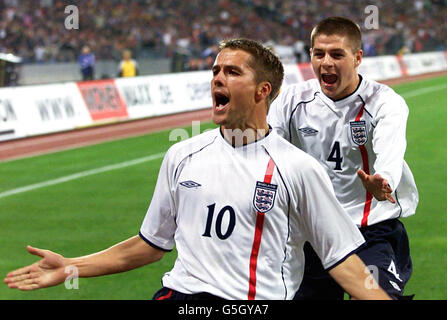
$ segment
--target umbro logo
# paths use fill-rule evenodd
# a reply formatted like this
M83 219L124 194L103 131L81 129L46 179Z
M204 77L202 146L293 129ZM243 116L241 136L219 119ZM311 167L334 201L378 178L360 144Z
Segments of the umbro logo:
M190 180L186 181L180 182L180 186L181 185L188 188L197 188L201 186L202 185L198 183Z
M308 135L316 135L318 132L318 130L308 127L303 127L305 128L299 128L298 130L303 133L303 134L307 136Z

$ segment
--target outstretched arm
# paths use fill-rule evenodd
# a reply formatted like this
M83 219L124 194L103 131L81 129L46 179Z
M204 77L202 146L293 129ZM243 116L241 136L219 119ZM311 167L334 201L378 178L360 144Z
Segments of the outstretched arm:
M389 300L391 299L386 292L382 290L372 277L372 275L366 267L362 260L355 254L353 254L344 261L329 271L329 273L346 292L351 295L353 299L370 300Z
M42 259L33 264L8 273L4 281L10 288L15 288L26 291L53 286L63 283L66 279L68 275L67 267L71 266L77 269L79 277L91 277L128 271L159 260L163 257L164 252L150 246L138 236L134 236L107 249L90 255L74 258L66 258L54 252L27 246L28 252L34 255L40 256Z
M361 180L365 189L373 195L377 200L382 201L388 200L392 203L395 203L395 198L391 195L392 191L393 191L389 185L387 180L383 178L380 174L369 175L361 169L357 171L358 176Z

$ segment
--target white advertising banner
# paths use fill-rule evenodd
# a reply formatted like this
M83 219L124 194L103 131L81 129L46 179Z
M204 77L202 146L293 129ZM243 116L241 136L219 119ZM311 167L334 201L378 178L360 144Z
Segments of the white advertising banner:
M115 79L115 83L127 106L129 118L133 119L196 110L204 108L208 108L212 106L212 100L210 90L212 75L211 71L200 71L198 72L192 72L130 78L121 78Z
M444 52L441 51L439 52L419 53L415 54L404 55L400 58L406 69L406 75L415 75L432 72L447 70L447 64L446 57Z
M69 130L88 125L92 123L91 119L75 83L66 83L68 84L45 85L21 87L10 89L2 89L1 98L3 102L2 113L7 121L4 121L14 128L4 127L1 131L15 130L15 134L12 138Z
M359 73L364 75L371 79L376 80L383 80L401 77L402 73L401 68L396 56L381 56L379 57L367 57L363 58L358 70Z
M304 80L299 68L298 64L294 63L295 64L285 64L284 67L284 75L283 86L292 84L300 82Z
M18 106L21 104L17 101L20 97L16 94L17 90L16 88L5 88L1 89L0 102L0 141L10 140L17 138L25 137L26 135L25 127L22 120L19 116L19 110Z

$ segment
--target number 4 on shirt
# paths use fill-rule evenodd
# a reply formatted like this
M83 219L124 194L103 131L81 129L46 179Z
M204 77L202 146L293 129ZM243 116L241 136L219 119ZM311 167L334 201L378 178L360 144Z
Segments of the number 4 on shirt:
M341 163L342 165L343 158L341 155L340 145L338 141L335 141L331 152L327 160L328 161L335 162L335 166L333 170L342 170Z

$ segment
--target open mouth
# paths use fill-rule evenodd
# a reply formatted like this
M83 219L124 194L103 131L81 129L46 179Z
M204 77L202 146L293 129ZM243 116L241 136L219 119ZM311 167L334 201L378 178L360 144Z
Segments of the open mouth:
M338 80L338 76L336 74L332 74L327 73L323 74L322 75L322 79L324 83L328 85L332 85Z
M214 94L215 106L216 110L220 110L224 109L229 102L230 100L228 96L223 93L219 92L217 92Z

